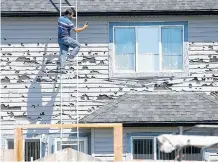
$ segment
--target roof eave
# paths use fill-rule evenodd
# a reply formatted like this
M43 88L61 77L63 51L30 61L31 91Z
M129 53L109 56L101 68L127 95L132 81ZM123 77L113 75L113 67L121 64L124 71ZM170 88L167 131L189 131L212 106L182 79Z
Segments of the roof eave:
M218 121L183 121L179 122L181 121L169 122L85 122L81 121L80 123L122 123L124 127L171 127L182 126L186 126L203 125L208 124L213 125L217 125L218 123Z
M117 12L78 12L78 16L138 16L155 15L218 15L218 10L197 10L173 11L156 11L152 10L154 11L135 11ZM1 15L3 16L1 17L34 17L53 16L59 16L59 12L44 12L40 11L30 12L16 12L6 11L2 11Z

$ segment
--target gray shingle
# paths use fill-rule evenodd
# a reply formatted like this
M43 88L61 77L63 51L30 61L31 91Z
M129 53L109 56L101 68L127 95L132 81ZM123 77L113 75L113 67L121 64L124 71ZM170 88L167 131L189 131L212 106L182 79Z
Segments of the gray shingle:
M152 93L145 92L147 93L129 93L122 96L110 102L98 110L87 116L83 118L80 122L87 123L109 123L107 122L116 123L120 122L125 123L142 122L153 123L157 123L169 122L173 123L184 122L218 122L218 100L214 98L203 93L174 92L166 92Z
M135 11L150 11L169 10L174 11L179 10L177 11L183 10L181 11L196 10L217 10L218 8L218 1L216 0L118 0L82 0L78 0L78 5L80 13L81 12L112 12ZM57 12L56 7L59 8L59 0L31 0L33 1L25 0L2 0L2 11L3 13L9 11L19 12L24 11L44 11ZM66 5L66 1L70 3L68 4L75 5L75 0L62 0L62 3ZM34 8L31 7L34 6Z

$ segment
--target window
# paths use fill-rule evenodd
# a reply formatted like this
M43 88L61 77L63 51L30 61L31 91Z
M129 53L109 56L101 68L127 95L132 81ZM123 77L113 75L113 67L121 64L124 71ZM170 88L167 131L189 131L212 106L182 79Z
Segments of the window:
M169 23L165 22L161 23L156 22L154 23L130 23L124 22L122 23L110 23L110 42L112 46L113 51L111 53L112 57L110 61L110 70L115 76L120 74L128 76L128 74L132 75L137 74L137 76L156 75L164 75L164 74L168 75L174 73L187 73L187 64L188 64L186 47L187 37L187 22L173 22Z
M9 139L8 138L7 143L6 149L14 149L14 140L13 139Z
M141 137L143 138L137 137L139 138L133 138L133 159L149 159L153 160L154 158L154 142L153 144L154 138L145 138Z
M40 158L40 152L41 154L40 147L40 139L25 139L25 151L24 153L25 161L31 161L31 156L33 160L36 160Z
M174 160L176 157L176 151L172 151L171 153L165 153L160 151L159 148L158 139L157 141L156 137L140 136L132 136L131 140L131 147L132 159L138 159L143 160L141 159L148 160ZM201 160L201 148L199 148L190 146L182 149L182 153L183 155L182 160Z
M36 160L40 158L41 156L41 146L40 139L25 139L24 142L25 143L24 148L24 160L27 161L31 161L31 157L34 160ZM14 141L13 139L9 139L7 140L7 144L6 148L9 149L14 149Z
M55 146L56 144L55 151L56 152L66 148L70 148L76 150L77 150L78 146L77 143L77 139L69 139L71 140L64 138L62 140L62 149L61 146L61 140L59 138L54 141L56 141ZM87 140L87 138L80 138L79 141L79 151L84 153L88 153Z

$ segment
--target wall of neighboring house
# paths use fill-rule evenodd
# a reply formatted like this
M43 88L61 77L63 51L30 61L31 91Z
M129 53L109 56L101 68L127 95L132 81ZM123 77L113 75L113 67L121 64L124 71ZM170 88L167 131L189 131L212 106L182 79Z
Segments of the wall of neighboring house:
M142 91L158 91L160 86L166 85L169 89L177 91L203 91L207 93L214 91L218 91L217 83L218 71L218 33L217 29L218 25L218 21L217 16L193 16L181 17L173 16L161 17L158 16L154 17L85 17L79 18L79 26L82 26L86 21L90 21L88 30L83 32L78 35L79 40L83 46L79 54L79 113L80 117L91 113L110 100L119 96L131 90ZM60 123L60 91L59 87L60 77L55 70L57 64L59 49L56 42L57 32L57 18L2 18L2 35L1 78L2 99L1 110L2 121L1 124L2 134L13 135L13 125L18 124L38 123L42 124L47 123ZM109 79L109 43L109 31L108 22L113 21L182 21L184 20L189 22L188 36L189 42L189 60L190 76L183 78L173 78L175 77L148 79L138 81L129 79ZM67 63L68 73L63 75L63 119L65 123L76 120L76 63L72 64ZM23 133L33 132L29 130Z
M132 159L132 155L131 151L132 147L131 145L132 143L131 138L134 137L144 137L146 136L152 138L162 134L171 134L175 132L179 132L179 127L124 127L123 132L123 158L128 160ZM93 129L91 134L93 138L91 144L94 144L94 147L91 148L91 151L92 155L98 158L106 160L113 160L113 152L114 154L113 145L113 130L109 129ZM193 135L216 135L218 134L214 132L218 130L203 130L198 128L194 128L188 132L184 132L184 134ZM143 146L149 145L144 142ZM152 143L152 148L154 148L153 144ZM183 128L184 130L187 128Z

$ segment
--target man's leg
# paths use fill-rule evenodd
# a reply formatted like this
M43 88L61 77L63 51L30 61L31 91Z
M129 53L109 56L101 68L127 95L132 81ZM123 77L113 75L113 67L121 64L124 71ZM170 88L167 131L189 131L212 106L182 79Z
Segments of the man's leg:
M64 39L64 44L65 44L73 48L72 52L70 53L68 57L69 59L73 59L78 53L80 49L81 46L79 42L74 39L70 37L68 37Z
M60 49L60 68L63 69L65 68L65 63L67 58L67 54L68 52L69 46L65 45L61 43L59 43Z

